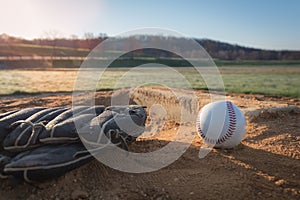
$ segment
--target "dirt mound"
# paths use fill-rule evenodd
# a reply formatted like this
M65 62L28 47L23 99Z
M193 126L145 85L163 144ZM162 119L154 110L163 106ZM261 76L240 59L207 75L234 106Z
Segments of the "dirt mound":
M262 121L263 119L276 118L283 118L290 115L296 114L300 114L300 108L296 106L284 106L282 107L276 107L265 109L260 109L246 112L245 115L248 117L249 121L253 122L258 121Z

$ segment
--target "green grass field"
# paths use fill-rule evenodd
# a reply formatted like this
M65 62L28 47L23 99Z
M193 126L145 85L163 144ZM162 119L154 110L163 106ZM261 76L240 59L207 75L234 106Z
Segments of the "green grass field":
M282 67L278 66L272 67L251 66L245 67L233 66L235 67L220 67L220 74L224 84L226 92L241 93L264 94L270 95L295 97L300 98L300 66ZM156 69L148 68L144 70L134 71L128 72L128 68L105 70L99 82L97 81L102 70L88 70L82 74L82 77L78 84L83 88L89 88L91 80L95 80L91 87L95 87L99 90L113 89L117 87L122 87L142 85L146 82L146 86L155 84L166 85L170 87L175 87L184 88L189 87L183 82L187 80L193 89L207 89L207 86L201 75L191 68L175 68L179 73L172 73L164 72L160 69ZM77 69L57 69L31 70L18 69L14 70L0 70L0 94L5 95L9 94L28 93L51 92L69 92L73 90L75 81L77 77ZM214 82L215 77L213 73L204 71L202 75L210 82Z

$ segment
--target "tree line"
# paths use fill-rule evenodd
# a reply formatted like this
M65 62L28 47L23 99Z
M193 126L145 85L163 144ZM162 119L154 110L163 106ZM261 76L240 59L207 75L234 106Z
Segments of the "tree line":
M236 61L241 60L300 60L300 51L281 50L283 51L275 50L266 50L235 45L207 39L193 39L205 49L212 58L223 60L232 60ZM105 34L101 34L97 36L87 33L84 38L79 38L74 36L70 38L59 38L54 35L44 38L30 40L19 38L9 36L5 34L0 35L0 44L11 44L16 43L58 47L66 47L76 49L84 49L91 50L106 39L109 37ZM141 35L139 36L134 36L127 38L109 38L116 41L117 46L111 48L111 50L118 49L127 44L129 39L136 44L143 41L164 42L174 46L171 47L185 52L192 57L194 52L193 48L183 44L191 38L183 38L160 36ZM179 57L172 52L168 52L156 49L138 49L128 56L141 57L157 57L161 58L170 57Z

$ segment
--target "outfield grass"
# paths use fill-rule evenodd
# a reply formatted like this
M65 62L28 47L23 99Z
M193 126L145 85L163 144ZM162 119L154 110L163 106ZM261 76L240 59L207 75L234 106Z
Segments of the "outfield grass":
M300 60L242 60L238 61L232 60L224 60L214 59L214 61L216 64L216 65L220 67L225 66L234 67L232 66L243 67L257 67L261 66L266 67L294 67L299 67L300 63Z
M220 74L224 84L226 92L241 93L266 94L270 95L295 97L300 98L300 66L296 67L274 67L262 68L261 66L248 68L235 66L231 68L227 67L220 67ZM118 87L125 87L141 85L152 85L157 83L171 87L187 87L184 83L185 79L189 82L192 88L197 89L207 89L207 86L201 75L191 68L176 68L178 73L172 73L164 72L160 69L148 69L126 73L129 69L110 69L104 72L99 82L97 80L102 70L97 70L87 71L83 74L83 78L79 81L81 88L89 88L90 80L95 80L96 85L91 85L99 90L112 89ZM74 87L74 82L77 76L77 69L52 69L50 70L0 70L0 94L28 93L49 92L72 91ZM202 75L205 77L208 82L214 82L216 75L204 71ZM214 88L216 86L212 84ZM216 87L215 89L220 89Z
M281 96L300 97L300 88L299 90L300 83L299 74L256 74L252 73L248 74L242 73L234 74L223 74L222 77L225 87L225 91L235 93L258 94L266 94L270 95ZM193 88L205 89L205 86L200 79L199 81L193 83Z

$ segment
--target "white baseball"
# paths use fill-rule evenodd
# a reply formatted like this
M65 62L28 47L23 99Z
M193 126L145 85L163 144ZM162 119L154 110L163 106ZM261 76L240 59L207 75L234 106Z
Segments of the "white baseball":
M215 101L217 102L210 103L206 105L199 111L197 119L197 128L199 136L203 138L205 142L210 145L214 145L214 147L221 148L232 148L239 144L242 140L245 134L246 122L245 117L240 109L236 105L229 101Z

